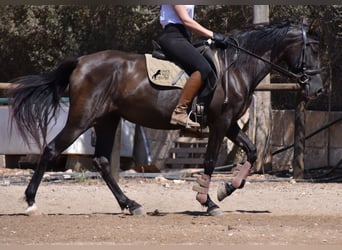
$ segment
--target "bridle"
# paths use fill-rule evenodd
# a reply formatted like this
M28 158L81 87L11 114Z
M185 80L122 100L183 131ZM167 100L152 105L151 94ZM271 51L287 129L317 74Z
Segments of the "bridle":
M275 70L282 74L292 78L296 79L297 81L304 90L308 88L308 84L311 76L317 75L321 72L320 68L316 69L307 69L307 46L311 44L317 44L320 42L313 40L309 40L304 25L302 25L301 30L302 31L303 45L297 64L300 67L292 68L288 70L280 66L273 63L269 60L262 57L250 51L239 46L237 40L231 37L227 37L227 44L235 48L268 64Z
M304 27L304 25L303 24L301 28L302 32L303 42L303 46L301 52L298 62L299 67L290 69L297 74L298 83L302 86L305 86L309 81L311 76L318 74L320 74L321 70L319 69L307 69L307 46L311 44L317 44L320 42L313 40L309 40L307 36L307 33Z

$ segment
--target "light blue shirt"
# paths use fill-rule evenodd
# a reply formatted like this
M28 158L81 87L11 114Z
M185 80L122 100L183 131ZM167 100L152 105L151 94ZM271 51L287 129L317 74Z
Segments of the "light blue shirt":
M160 22L163 27L163 29L166 25L171 23L176 24L183 24L182 22L175 11L172 5L163 5L161 6L160 15ZM189 15L193 20L194 17L194 9L195 5L185 5L185 7Z

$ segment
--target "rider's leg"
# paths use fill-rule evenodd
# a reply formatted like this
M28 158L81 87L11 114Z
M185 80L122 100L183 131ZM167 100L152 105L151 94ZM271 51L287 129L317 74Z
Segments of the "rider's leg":
M172 114L170 122L172 124L176 124L187 127L191 127L196 128L200 127L200 124L191 120L188 115L187 112L188 107L191 102L195 96L196 96L203 84L203 83L200 71L196 71L194 72L193 72L188 80L185 85L182 91L177 105Z

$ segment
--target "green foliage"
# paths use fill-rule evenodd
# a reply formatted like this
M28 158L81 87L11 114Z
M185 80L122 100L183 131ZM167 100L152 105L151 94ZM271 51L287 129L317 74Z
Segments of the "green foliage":
M6 81L16 76L46 71L52 68L67 56L79 56L102 50L111 49L125 50L135 52L145 52L151 48L151 37L156 36L158 24L157 19L159 9L152 7L147 8L126 6L94 6L90 7L82 6L0 6L0 46L1 52L0 59L1 63L0 76L1 81Z

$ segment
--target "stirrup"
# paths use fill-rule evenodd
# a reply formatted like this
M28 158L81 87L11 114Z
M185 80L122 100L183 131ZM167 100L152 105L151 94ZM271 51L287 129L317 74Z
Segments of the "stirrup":
M193 127L189 125L189 119L191 122L198 123L199 125L200 128L201 126L201 125L197 120L196 114L195 117L195 121L191 120L190 118L191 114L195 111L191 110L187 116L187 119L185 127L186 128L190 129L191 128L196 128L198 127Z

